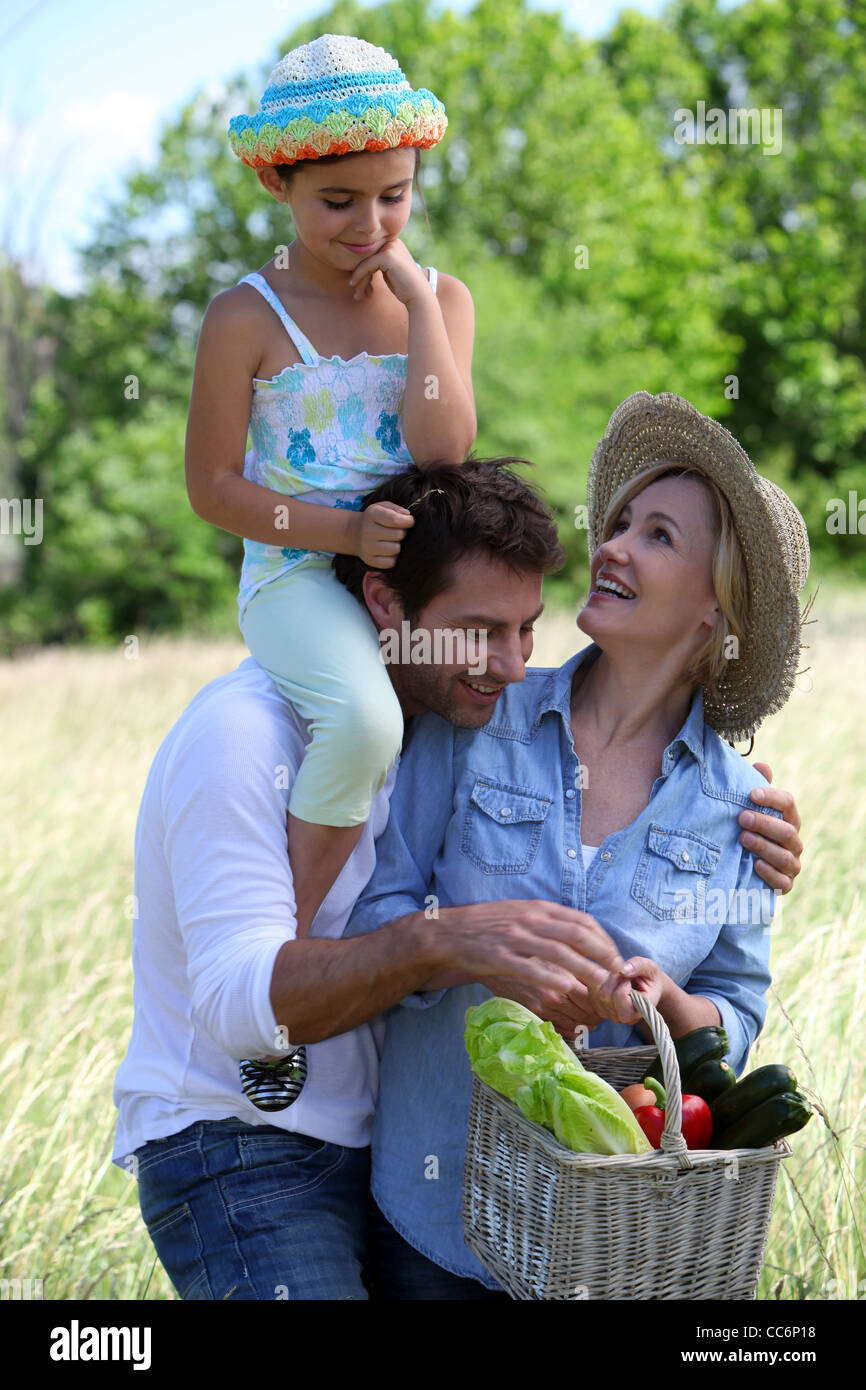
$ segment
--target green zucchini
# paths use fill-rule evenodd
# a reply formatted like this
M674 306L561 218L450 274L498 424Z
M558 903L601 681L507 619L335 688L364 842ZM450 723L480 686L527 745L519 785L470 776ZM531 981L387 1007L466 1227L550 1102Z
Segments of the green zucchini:
M801 1130L812 1116L812 1109L805 1097L797 1091L775 1093L719 1134L714 1131L710 1146L718 1149L761 1148L773 1145L778 1139Z
M758 1068L737 1082L733 1088L724 1092L711 1105L714 1134L719 1134L775 1094L796 1091L797 1083L795 1077L789 1068L780 1064L770 1064Z
M693 1030L674 1041L681 1077L685 1077L705 1060L720 1059L728 1052L729 1044L726 1032L720 1025L710 1025ZM646 1074L659 1081L664 1081L660 1056Z
M737 1085L736 1073L728 1063L720 1059L710 1059L703 1061L686 1076L682 1078L682 1093L697 1095L710 1104Z

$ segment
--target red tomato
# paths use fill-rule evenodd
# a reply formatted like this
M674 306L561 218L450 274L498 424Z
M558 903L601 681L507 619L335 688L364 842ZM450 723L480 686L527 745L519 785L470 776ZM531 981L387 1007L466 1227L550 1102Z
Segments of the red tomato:
M656 1098L651 1090L640 1084L633 1084L623 1089L620 1093L621 1097L633 1111L644 1106L655 1106Z

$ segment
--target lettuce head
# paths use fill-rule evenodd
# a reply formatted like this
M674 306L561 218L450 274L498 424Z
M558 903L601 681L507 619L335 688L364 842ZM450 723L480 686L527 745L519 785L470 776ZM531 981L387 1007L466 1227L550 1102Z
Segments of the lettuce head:
M473 1070L483 1081L516 1103L527 1118L550 1129L561 1143L574 1151L610 1154L650 1152L651 1147L628 1105L612 1086L593 1073L586 1070L550 1022L544 1021L518 1003L502 998L495 998L467 1011L465 1041Z
M542 1020L519 1004L506 999L495 998L467 1011L465 1041L473 1070L489 1085L514 1100L519 1089L531 1083L537 1075L566 1070L578 1072L584 1070L576 1056L549 1022Z

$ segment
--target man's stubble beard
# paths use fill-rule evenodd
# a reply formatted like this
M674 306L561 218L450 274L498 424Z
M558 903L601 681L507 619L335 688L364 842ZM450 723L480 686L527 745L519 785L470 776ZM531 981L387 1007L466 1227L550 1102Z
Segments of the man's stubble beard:
M408 665L404 664L394 669L394 684L399 694L418 702L456 727L463 729L477 729L487 724L495 710L495 704L488 710L470 711L461 702L456 686L456 674L445 675L437 666L430 664Z

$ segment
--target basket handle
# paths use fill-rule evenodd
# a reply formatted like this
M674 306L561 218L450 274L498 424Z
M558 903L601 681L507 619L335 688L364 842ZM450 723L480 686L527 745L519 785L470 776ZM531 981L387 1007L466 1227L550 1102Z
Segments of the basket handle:
M661 1150L679 1155L684 1167L693 1167L681 1129L682 1111L682 1089L679 1065L675 1047L665 1020L644 993L632 990L629 1000L649 1027L661 1059L666 1094L665 1123L659 1146Z

